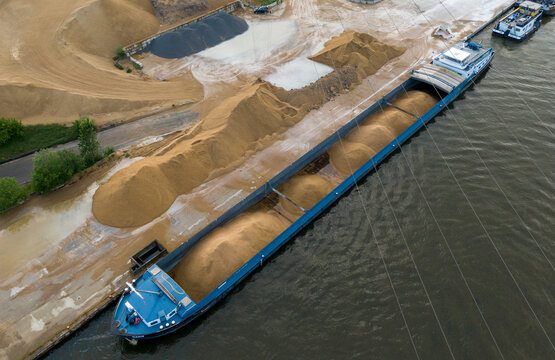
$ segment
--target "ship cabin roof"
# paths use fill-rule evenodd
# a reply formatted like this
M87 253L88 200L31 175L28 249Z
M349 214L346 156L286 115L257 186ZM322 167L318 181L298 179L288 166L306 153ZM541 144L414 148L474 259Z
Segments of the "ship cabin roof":
M445 57L446 57L451 60L460 63L464 63L471 55L469 52L459 49L455 47L453 47L443 53Z
M533 12L538 11L542 8L542 5L538 3L530 1L525 1L521 3L520 2L519 7L522 9L528 10Z

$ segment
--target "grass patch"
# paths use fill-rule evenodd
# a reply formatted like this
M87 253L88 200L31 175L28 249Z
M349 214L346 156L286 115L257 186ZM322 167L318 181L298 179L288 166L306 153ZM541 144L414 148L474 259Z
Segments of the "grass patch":
M263 5L261 6L265 6L271 4L277 0L257 0L258 4Z
M46 125L28 125L23 127L23 136L18 138L12 139L7 143L0 146L0 161L4 161L15 157L22 154L48 147L59 144L68 142L76 139L77 135L72 127L59 124L48 124Z

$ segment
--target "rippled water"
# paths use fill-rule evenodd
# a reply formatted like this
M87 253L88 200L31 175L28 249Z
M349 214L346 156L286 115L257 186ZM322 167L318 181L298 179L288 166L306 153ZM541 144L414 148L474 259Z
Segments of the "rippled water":
M316 221L260 270L205 316L187 328L161 339L132 346L108 333L111 308L48 355L49 359L124 359L167 358L214 359L303 358L334 359L352 358L401 359L416 358L416 353L423 359L449 359L451 350L455 359L501 359L500 351L506 359L554 359L555 325L555 271L555 216L553 175L555 170L555 104L555 21L545 21L542 27L529 41L519 44L492 37L487 30L477 38L498 51L493 66L480 81L430 124L361 184ZM382 253L416 348L412 345L376 243ZM460 267L459 271L449 249Z

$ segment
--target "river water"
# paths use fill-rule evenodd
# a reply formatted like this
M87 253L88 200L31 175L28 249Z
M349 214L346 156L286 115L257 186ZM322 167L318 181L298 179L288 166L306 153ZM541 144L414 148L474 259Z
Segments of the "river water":
M488 28L476 38L497 51L492 68L470 89L378 169L317 220L211 311L188 327L164 338L131 346L108 332L113 306L45 357L49 359L253 359L264 358L279 359L302 358L333 359L355 358L368 359L496 359L555 359L555 207L554 203L555 141L555 21L546 18L542 27L530 40L520 44L492 37Z

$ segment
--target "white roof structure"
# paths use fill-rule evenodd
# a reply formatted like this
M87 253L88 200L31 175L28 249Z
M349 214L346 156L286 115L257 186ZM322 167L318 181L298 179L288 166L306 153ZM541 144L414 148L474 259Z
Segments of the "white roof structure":
M448 50L444 52L444 55L450 58L462 63L463 62L471 55L470 53L455 47L453 47Z
M521 3L520 3L519 7L521 7L529 9L533 11L537 11L541 9L542 5L531 1L525 1Z

